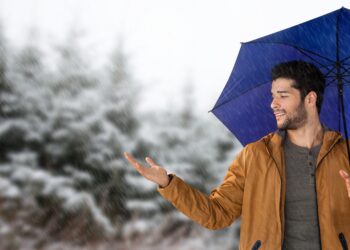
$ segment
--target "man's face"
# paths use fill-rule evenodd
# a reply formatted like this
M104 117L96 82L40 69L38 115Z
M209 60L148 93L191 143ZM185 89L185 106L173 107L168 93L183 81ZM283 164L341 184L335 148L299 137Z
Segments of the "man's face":
M304 103L301 99L300 91L292 87L294 80L283 78L278 78L272 82L272 89L271 87L272 98L271 107L275 116L278 128L281 129L293 130L297 129L301 127L306 124L307 118L307 113L305 108Z

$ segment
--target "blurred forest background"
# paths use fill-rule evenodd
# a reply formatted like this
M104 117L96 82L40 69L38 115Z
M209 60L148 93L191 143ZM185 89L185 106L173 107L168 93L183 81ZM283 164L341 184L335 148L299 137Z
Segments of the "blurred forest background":
M181 99L182 107L167 107L157 110L140 112L142 87L134 75L129 64L129 56L123 48L122 42L117 43L105 65L98 68L85 56L87 52L80 45L79 32L67 32L65 43L52 45L54 54L47 55L36 43L35 35L31 35L23 47L13 47L11 41L6 39L6 31L2 25L0 31L0 250L30 249L237 249L238 223L228 229L212 232L197 225L178 212L157 193L155 185L141 178L122 156L123 151L130 152L143 162L146 155L153 157L156 162L206 193L219 184L240 145L235 139L211 113L198 114L195 109L194 84L189 81L181 96L171 97Z

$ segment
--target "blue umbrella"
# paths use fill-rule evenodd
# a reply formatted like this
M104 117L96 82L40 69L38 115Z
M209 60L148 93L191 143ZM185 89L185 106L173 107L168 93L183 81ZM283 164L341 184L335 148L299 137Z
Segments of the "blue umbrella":
M323 103L320 116L321 122L330 128L339 131L347 138L350 130L347 126L350 122L350 9L342 8L335 11L295 26L242 44L233 69L228 81L214 107L211 111L236 137L244 145L257 140L267 134L276 130L276 121L270 108L271 98L271 69L275 64L293 60L302 60L314 63L324 74L326 78L326 85Z

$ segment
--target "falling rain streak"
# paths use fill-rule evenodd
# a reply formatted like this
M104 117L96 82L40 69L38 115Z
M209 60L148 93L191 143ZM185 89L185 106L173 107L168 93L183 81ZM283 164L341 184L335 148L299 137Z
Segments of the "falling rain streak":
M232 229L215 233L206 231L176 212L172 206L160 198L154 185L142 179L122 158L122 151L128 151L140 158L149 155L203 191L209 192L222 178L229 163L234 156L234 138L218 123L196 115L191 105L172 111L139 112L138 107L143 104L137 101L141 90L128 64L126 53L118 45L108 61L108 66L93 70L79 45L79 38L69 33L68 42L54 48L56 61L49 68L46 63L47 56L33 39L20 48L13 48L1 29L0 38L0 223L0 249L145 249L146 244L151 249L161 249L167 246L173 249L182 249L187 246L196 249L211 246L215 249L219 246L218 239L226 238L220 243L233 247L236 243L225 239L233 237ZM194 104L193 89L189 86L179 98L186 104Z

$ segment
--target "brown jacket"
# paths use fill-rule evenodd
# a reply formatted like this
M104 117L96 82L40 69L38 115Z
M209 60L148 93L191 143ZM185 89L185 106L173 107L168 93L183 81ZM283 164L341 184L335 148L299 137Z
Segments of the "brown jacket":
M284 229L285 174L284 167L283 136L277 133L271 133L260 140L246 146L239 154L230 166L222 184L212 191L209 197L187 184L175 175L167 187L158 189L161 195L172 203L176 208L195 221L208 229L220 229L231 225L237 218L241 217L240 250L246 250L257 249L280 250L283 242ZM316 179L316 188L321 242L323 250L332 250L343 249L340 238L347 241L348 246L350 243L350 201L345 184L338 172L341 168L350 173L350 167L348 161L345 141L338 132L328 131L324 135L323 143L317 160Z

